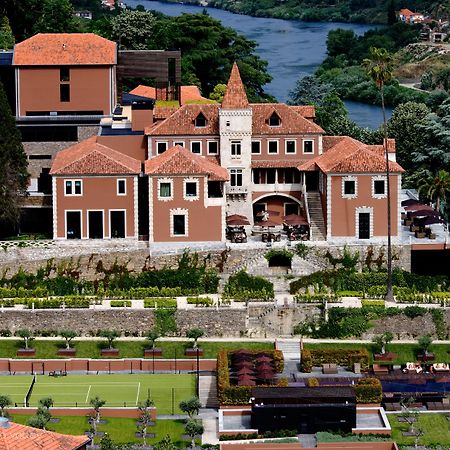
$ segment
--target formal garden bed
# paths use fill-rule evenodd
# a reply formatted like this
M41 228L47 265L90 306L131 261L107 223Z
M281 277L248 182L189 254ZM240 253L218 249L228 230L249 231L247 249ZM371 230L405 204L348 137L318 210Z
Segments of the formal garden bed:
M270 350L274 348L274 344L270 342L214 342L206 341L201 343L203 353L198 356L207 359L215 359L219 350L236 350L244 347L256 350ZM114 340L114 346L119 352L121 358L142 358L144 355L144 350L148 348L148 343L143 340ZM163 357L167 359L196 358L197 354L190 356L185 356L185 349L192 347L192 342L186 341L158 341L158 347L161 351ZM72 342L72 346L76 349L76 358L102 358L101 349L107 347L106 341L90 340L80 340ZM34 358L40 359L63 358L57 354L60 349L64 348L64 342L61 340L44 340L34 339L33 346L36 351ZM22 345L22 341L18 340L9 340L0 339L0 358L17 358L16 352ZM155 354L155 357L161 357ZM154 356L150 354L149 357Z

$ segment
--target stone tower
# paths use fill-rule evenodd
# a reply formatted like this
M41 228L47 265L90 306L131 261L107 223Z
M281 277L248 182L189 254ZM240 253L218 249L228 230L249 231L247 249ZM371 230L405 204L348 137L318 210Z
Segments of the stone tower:
M221 166L227 169L230 175L230 180L226 185L227 208L228 214L243 214L253 223L253 217L251 191L252 176L251 171L251 148L252 126L252 110L249 104L237 65L234 63L219 113L220 152Z

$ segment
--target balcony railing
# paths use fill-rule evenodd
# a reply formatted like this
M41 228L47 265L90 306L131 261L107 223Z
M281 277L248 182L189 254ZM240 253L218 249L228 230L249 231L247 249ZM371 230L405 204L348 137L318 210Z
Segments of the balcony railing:
M239 194L244 195L248 193L248 188L245 186L232 186L228 185L227 187L226 185L226 193L228 194L237 195Z

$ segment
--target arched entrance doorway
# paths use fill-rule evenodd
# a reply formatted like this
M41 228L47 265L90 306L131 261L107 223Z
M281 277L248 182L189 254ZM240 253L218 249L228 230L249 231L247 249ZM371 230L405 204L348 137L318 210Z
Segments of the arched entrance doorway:
M253 218L256 223L258 220L258 214L264 211L270 211L271 213L270 218L281 225L285 215L294 214L303 215L304 211L302 203L300 199L287 194L277 194L273 195L269 194L269 195L262 196L255 200L253 204Z

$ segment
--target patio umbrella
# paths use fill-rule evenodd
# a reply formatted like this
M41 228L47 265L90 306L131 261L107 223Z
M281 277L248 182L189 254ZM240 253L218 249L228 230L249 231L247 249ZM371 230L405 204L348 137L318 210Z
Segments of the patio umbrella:
M410 217L416 217L435 216L439 216L439 212L438 212L434 210L425 209L421 209L419 210L410 212Z
M257 366L257 370L258 372L269 371L269 370L273 372L274 370L274 369L271 364L265 363L263 363Z
M229 220L240 219L244 219L248 220L246 216L238 214L231 214L230 216L229 214L226 218L227 222Z
M240 361L237 361L232 365L239 369L246 367L249 368L253 368L254 365L252 361L248 360L244 360Z
M254 371L252 369L248 368L242 368L236 372L239 377L242 376L249 375L253 375L254 373Z
M273 371L272 373L265 373L259 374L258 373L257 378L264 381L270 380L273 380L274 376L274 375Z
M414 199L408 199L401 202L401 206L405 206L404 207L412 205L418 204L422 203L418 200Z
M418 203L419 204L410 205L403 208L407 211L411 211L424 210L434 211L434 208L430 206Z
M256 358L256 361L260 363L266 362L267 363L271 363L273 360L274 359L270 357L265 355L261 355Z
M239 226L250 225L250 222L245 218L240 218L228 219L228 217L226 222L228 226Z
M232 354L233 357L240 355L242 355L251 356L251 352L249 350L243 349L239 349L241 350L234 351Z
M419 224L423 226L428 225L439 223L444 223L443 219L437 216L428 216L417 220L421 223Z
M255 380L253 378L249 377L243 377L238 379L237 384L240 386L255 386L256 384Z
M284 222L289 225L308 225L308 222L304 216L302 216L295 214L289 214L291 215L284 216Z

